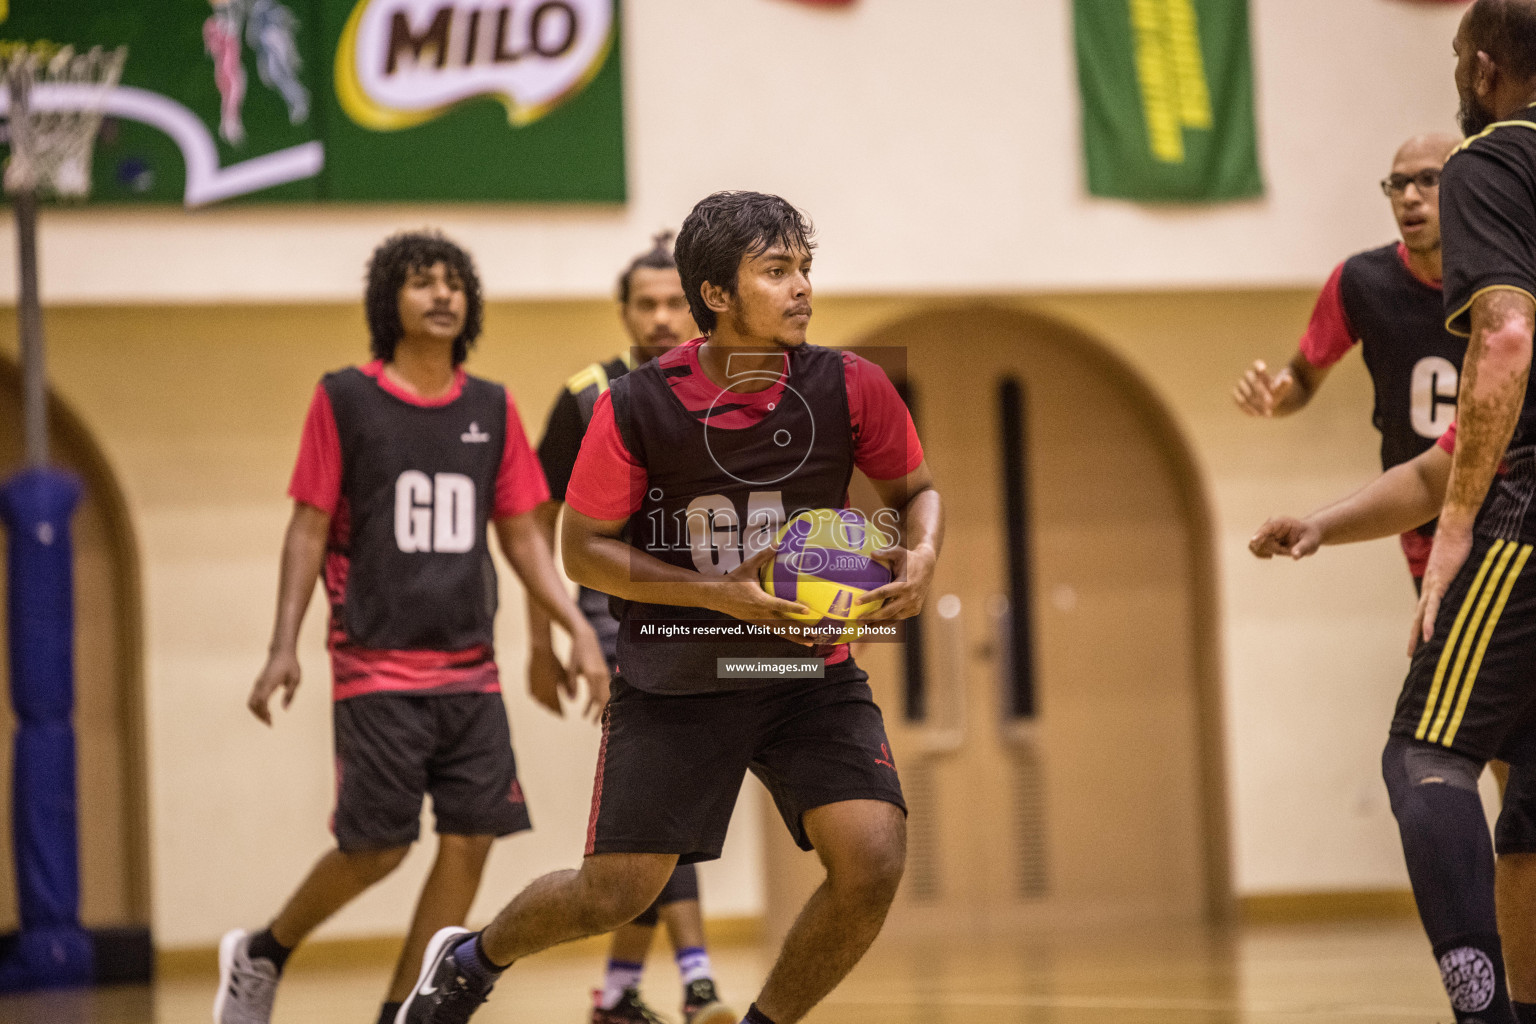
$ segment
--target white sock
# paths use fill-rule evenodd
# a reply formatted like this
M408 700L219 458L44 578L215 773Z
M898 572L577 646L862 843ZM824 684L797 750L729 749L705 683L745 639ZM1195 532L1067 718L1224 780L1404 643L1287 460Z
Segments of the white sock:
M687 947L676 952L676 959L683 985L686 986L697 980L712 978L712 967L709 955L704 947Z
M612 1009L623 996L626 990L639 987L644 965L639 963L609 959L607 966L600 1001L600 1009Z

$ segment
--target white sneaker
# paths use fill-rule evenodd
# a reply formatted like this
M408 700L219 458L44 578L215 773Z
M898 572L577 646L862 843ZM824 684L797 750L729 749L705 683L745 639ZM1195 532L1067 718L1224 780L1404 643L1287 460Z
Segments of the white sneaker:
M219 987L213 1007L213 1024L269 1024L279 978L275 964L264 958L251 959L248 954L248 931L235 928L224 935L219 946Z

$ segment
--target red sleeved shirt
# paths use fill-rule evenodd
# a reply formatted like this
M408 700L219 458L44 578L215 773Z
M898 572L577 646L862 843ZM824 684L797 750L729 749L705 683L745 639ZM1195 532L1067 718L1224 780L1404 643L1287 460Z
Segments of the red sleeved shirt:
M1326 368L1338 362L1356 342L1356 337L1349 323L1342 300L1340 285L1344 265L1342 262L1333 270L1316 302L1306 331L1299 344L1300 353L1315 367Z
M1457 430L1457 425L1454 420L1436 442L1438 446L1448 453L1454 454L1455 441Z
M335 612L344 605L349 568L350 514L341 491L342 454L336 420L324 385L317 386L304 423L298 455L288 490L290 498L324 511L331 520L323 578L332 610L328 639L333 671L333 697L338 700L378 692L436 693L499 692L500 681L492 650L488 644L453 652L421 650L394 651L365 648L351 642ZM511 393L507 393L506 437L494 489L493 518L505 518L527 512L550 497L541 466L529 444ZM466 377L462 369L456 371L451 391L438 399L425 400L403 389L383 374L380 360L360 368L390 394L419 407L447 406L461 395Z
M1318 298L1306 331L1298 345L1302 354L1314 367L1327 368L1339 361L1359 339L1350 323L1342 298L1341 282L1345 264L1341 263L1334 269ZM1398 258L1406 270L1418 280L1431 287L1440 288L1442 282L1421 277L1411 266L1407 247L1399 241L1397 247Z
M335 517L341 497L341 449L334 416L325 387L317 385L305 420L298 456L288 490L289 496ZM497 519L518 515L549 499L549 491L541 467L529 443L511 392L507 392L506 433L503 454L497 477L492 515ZM462 392L465 376L463 369L456 370L453 387L444 397L425 400L399 387L382 372L382 362L375 361L361 368L364 373L376 379L382 389L402 400L421 407L438 407L452 403Z
M872 480L895 480L917 469L925 457L910 414L882 368L853 353L842 354L848 398L856 467ZM610 394L604 393L598 400L567 489L566 502L581 514L600 520L622 520L639 510L648 481L645 469L626 448L614 420ZM721 390L698 368L698 340L672 350L662 360L691 366L691 375L672 378L675 393L688 409L708 409ZM734 422L721 427L744 426L762 417L783 392L786 383L782 377L778 383L758 393L732 395L733 404L745 405L741 411L730 414Z

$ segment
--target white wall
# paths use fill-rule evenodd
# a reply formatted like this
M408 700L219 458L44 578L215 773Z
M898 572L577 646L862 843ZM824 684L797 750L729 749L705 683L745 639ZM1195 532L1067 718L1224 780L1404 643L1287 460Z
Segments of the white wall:
M1372 191L1397 144L1412 133L1453 128L1450 42L1460 8L1382 0L1252 0L1262 153L1270 190L1266 200L1199 210L1146 208L1084 195L1068 0L865 0L850 10L821 10L780 0L645 0L624 5L631 202L624 209L467 206L70 211L49 215L44 237L45 287L55 301L351 300L361 257L387 229L430 222L442 225L476 249L496 298L605 295L612 272L647 232L677 223L696 200L716 188L752 188L780 192L813 214L824 238L818 278L832 290L865 293L1299 284L1316 280L1345 252L1386 236L1391 226ZM11 287L10 246L0 248L0 289Z

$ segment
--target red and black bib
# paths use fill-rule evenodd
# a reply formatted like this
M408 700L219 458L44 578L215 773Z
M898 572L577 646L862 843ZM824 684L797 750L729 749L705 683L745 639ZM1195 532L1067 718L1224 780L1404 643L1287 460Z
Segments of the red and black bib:
M610 389L616 424L627 449L646 470L647 488L640 508L628 521L627 538L635 547L667 563L712 575L727 574L773 539L784 522L800 510L844 506L854 464L854 443L841 353L808 344L789 350L787 385L775 408L750 426L727 430L711 423L741 398L731 391L721 391L713 408L690 412L674 394L666 375L690 370L650 361L613 382ZM716 659L722 657L812 658L811 649L779 638L717 641L647 639L641 627L662 621L735 622L730 617L704 609L619 601L618 664L626 682L651 692L702 692L765 684L763 680L719 680ZM778 380L778 373L763 373L764 384Z
M1383 471L1410 460L1430 448L1455 418L1459 376L1467 342L1445 330L1442 290L1418 279L1404 264L1396 243L1358 254L1346 261L1339 281L1340 297L1351 329L1360 341L1375 393L1373 422L1381 435L1380 455Z
M458 397L442 406L419 406L386 392L375 379L354 368L327 375L322 381L335 417L342 457L342 496L349 511L348 570L343 606L336 617L353 643L375 649L453 651L491 643L498 586L486 536L506 437L507 397L502 386L468 376Z

